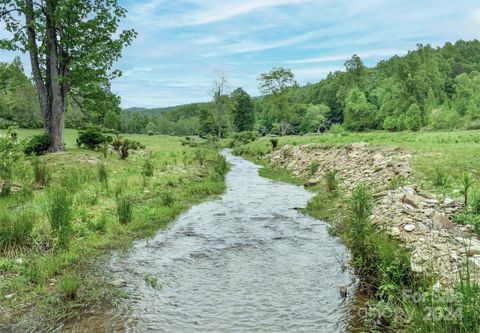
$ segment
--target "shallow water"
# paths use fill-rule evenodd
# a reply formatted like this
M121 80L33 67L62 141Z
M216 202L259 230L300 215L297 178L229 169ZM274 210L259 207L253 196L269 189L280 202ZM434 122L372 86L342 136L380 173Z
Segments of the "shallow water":
M64 332L285 332L344 332L348 324L348 300L340 297L339 286L353 286L353 276L343 268L348 258L348 251L335 239L328 235L326 223L301 214L296 208L304 207L313 194L300 187L281 183L258 176L258 166L225 150L223 153L232 167L226 178L227 192L219 199L198 205L189 210L167 229L160 231L153 239L137 242L128 253L114 256L109 264L113 279L127 280L126 290L131 294L125 311L115 310L85 316L63 328ZM156 289L147 280L158 283Z

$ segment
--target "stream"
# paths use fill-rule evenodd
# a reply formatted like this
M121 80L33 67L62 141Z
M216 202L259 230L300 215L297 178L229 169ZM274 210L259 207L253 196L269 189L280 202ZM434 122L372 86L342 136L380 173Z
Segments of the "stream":
M353 294L354 276L346 269L349 253L335 237L329 236L326 223L309 217L298 211L298 207L304 207L314 194L300 187L263 178L258 175L259 166L224 150L223 154L232 167L226 178L227 190L220 198L194 206L166 229L159 231L156 236L148 240L139 241L126 253L114 255L109 264L112 278L125 283L124 290L129 293L124 310L110 310L105 313L86 316L70 323L63 328L63 332L293 332L345 332L348 326L350 297L342 298L339 288L347 285Z

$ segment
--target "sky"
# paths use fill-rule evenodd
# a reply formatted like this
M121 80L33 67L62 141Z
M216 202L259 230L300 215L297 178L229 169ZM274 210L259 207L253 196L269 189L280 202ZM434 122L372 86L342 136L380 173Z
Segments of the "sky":
M114 67L123 71L123 77L112 81L112 90L121 97L123 107L162 107L210 100L212 83L219 71L225 72L229 88L242 87L253 96L259 95L257 76L276 67L292 68L298 82L302 84L318 82L330 72L343 69L345 61L354 54L358 54L367 66L373 66L380 60L415 49L418 43L441 46L448 41L480 39L480 0L256 0L118 0L128 11L127 18L122 21L122 28L137 30L138 38L123 52L123 56ZM15 54L0 50L0 61L10 61ZM23 55L25 67L29 72L28 57ZM0 38L6 35L0 25Z

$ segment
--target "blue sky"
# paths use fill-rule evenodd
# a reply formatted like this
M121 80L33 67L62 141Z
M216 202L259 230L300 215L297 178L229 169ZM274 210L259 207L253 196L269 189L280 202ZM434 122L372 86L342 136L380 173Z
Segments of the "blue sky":
M368 66L396 54L403 54L416 47L417 42L439 46L448 41L480 39L480 0L361 0L174 0L119 0L129 11L127 19L121 24L126 28L134 28L140 35L126 51L116 67L124 72L123 77L114 81L112 85L113 91L122 97L122 107L156 107L210 100L209 93L216 72L220 70L225 72L231 88L242 86L252 95L258 95L256 77L274 67L283 66L293 70L299 83L317 82L331 71L342 69L344 61L356 52ZM0 61L12 60L13 54L0 50ZM24 56L25 66L29 71L28 58ZM0 30L0 37L5 33Z

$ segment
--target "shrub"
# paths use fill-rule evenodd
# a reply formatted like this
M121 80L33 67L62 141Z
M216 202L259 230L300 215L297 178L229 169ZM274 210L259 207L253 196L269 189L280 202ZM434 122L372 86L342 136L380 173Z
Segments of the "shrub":
M126 159L129 155L129 151L132 150L144 149L145 147L144 145L137 141L131 140L124 138L119 135L116 135L112 142L112 146L115 151L116 151L121 159Z
M80 280L77 274L72 272L70 273L66 273L61 280L60 283L61 290L65 298L70 299L75 299L77 295L78 290L80 286Z
M64 247L68 245L72 232L72 208L73 198L70 191L63 187L54 187L49 190L47 194L47 215L50 223L52 235L55 237L59 246Z
M216 176L222 176L226 174L228 170L228 164L225 158L226 157L220 156L222 155L217 155L217 156L213 161L213 169Z
M270 142L272 146L272 149L275 150L277 148L278 144L278 138L270 138Z
M27 155L33 155L31 154L38 156L45 154L49 149L51 141L50 137L48 133L41 133L43 134L36 135L27 140L24 146L24 153Z
M34 158L32 161L32 166L35 184L45 187L47 187L49 184L51 180L51 175L45 162L42 161L38 158Z
M13 212L0 212L0 247L4 249L19 246L26 245L29 241L31 239L34 223L37 217L36 211L32 208L28 208L22 207L22 208Z
M231 139L229 145L230 148L233 148L239 145L242 145L250 143L256 140L259 136L257 132L253 131L244 131L246 132L242 132L234 133L234 134Z
M109 177L108 173L107 164L105 163L99 163L97 167L98 175L98 179L101 184L106 188L108 189L108 179Z
M334 170L328 170L324 175L325 186L325 190L328 192L334 192L338 190L339 182L338 178L337 180L337 175L338 171Z
M120 224L128 224L132 221L133 217L133 200L131 197L123 195L119 195L116 199L117 210L118 218Z
M99 146L107 141L107 139L99 127L89 127L79 133L79 137L77 139L77 145L80 149L80 147L85 147L92 150L98 149Z
M328 132L331 134L338 135L348 134L347 133L349 132L341 125L339 124L335 124L331 126Z

